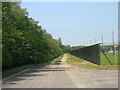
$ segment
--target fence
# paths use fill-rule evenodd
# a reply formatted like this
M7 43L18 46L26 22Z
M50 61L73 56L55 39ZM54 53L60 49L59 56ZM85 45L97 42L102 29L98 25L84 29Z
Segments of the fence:
M100 64L100 44L97 44L83 48L75 50L72 50L70 53L75 56L83 59L91 62L95 64L101 65Z

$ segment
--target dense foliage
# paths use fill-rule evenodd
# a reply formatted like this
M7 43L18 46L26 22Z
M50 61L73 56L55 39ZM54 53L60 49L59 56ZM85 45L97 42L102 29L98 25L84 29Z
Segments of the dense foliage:
M3 3L2 4L2 50L3 48L2 53L3 54L2 59L3 70L7 69L11 67L26 64L32 64L48 62L53 59L57 57L62 54L62 52L61 45L62 47L61 39L56 40L55 38L54 40L50 34L45 31L47 30L42 29L42 27L38 25L38 22L33 20L33 19L28 17L28 11L27 13L26 9L22 9L19 2L5 2Z
M65 53L68 53L72 51L73 50L74 50L86 47L87 46L80 46L82 45L78 46L74 46L66 45L62 45L62 48Z

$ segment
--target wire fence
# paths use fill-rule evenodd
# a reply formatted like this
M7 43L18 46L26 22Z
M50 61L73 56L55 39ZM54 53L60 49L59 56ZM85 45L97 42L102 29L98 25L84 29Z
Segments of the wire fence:
M90 46L79 49L70 51L72 52L70 53L75 56L83 59L91 62L96 64L100 65L100 44L97 44Z
M80 49L72 50L70 53L75 56L91 62L95 64L101 65L99 64L104 65L102 64L106 65L110 64L113 65L118 64L118 47L119 46L115 47L112 45L104 46L100 44L96 44L94 45L88 46ZM113 52L113 46L115 48Z

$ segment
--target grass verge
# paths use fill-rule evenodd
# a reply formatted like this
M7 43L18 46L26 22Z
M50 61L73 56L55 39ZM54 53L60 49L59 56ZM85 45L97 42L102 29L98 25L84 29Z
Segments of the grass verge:
M108 70L106 69L113 70L118 69L118 65L95 65L97 66L90 64L85 64L81 66L83 66L83 67L91 69L96 69L103 70L101 69Z
M91 69L97 69L101 70L104 69L102 70L110 69L108 70L113 69L118 69L118 65L95 65L91 63L83 62L86 61L82 59L74 56L70 54L67 54L68 58L68 64L76 65L82 67L80 68Z
M63 55L59 57L55 63L55 64L60 65L61 61L61 59L62 59L64 55Z
M84 61L84 60L80 58L78 58L70 54L67 54L68 58L67 62L69 63L67 64L71 64L80 63Z
M26 69L33 67L33 65L23 65L25 66L20 66L16 67L3 71L2 72L2 78L4 78L14 74Z
M19 66L12 68L11 68L7 70L2 71L2 78L4 78L12 75L19 72L29 68L31 68L35 65L22 65L24 66ZM36 64L39 65L48 65L53 61L50 60L41 64ZM60 64L61 60L63 56L64 55L60 56L56 62L54 63L56 64Z

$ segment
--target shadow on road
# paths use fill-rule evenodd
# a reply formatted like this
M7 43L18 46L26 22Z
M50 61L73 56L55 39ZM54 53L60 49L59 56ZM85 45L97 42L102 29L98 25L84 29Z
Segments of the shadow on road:
M48 75L49 73L49 72L53 71L51 72L62 71L67 71L65 70L69 68L59 67L58 68L59 65L37 65L35 68L24 72L20 74L8 79L4 81L3 80L3 85L9 85L13 84L11 85L15 84L19 84L16 82L23 80L27 80L25 79L30 80L32 80L32 78L27 78L30 77L35 77L36 78L42 76ZM47 73L42 73L45 72ZM57 68L55 67L57 66Z

